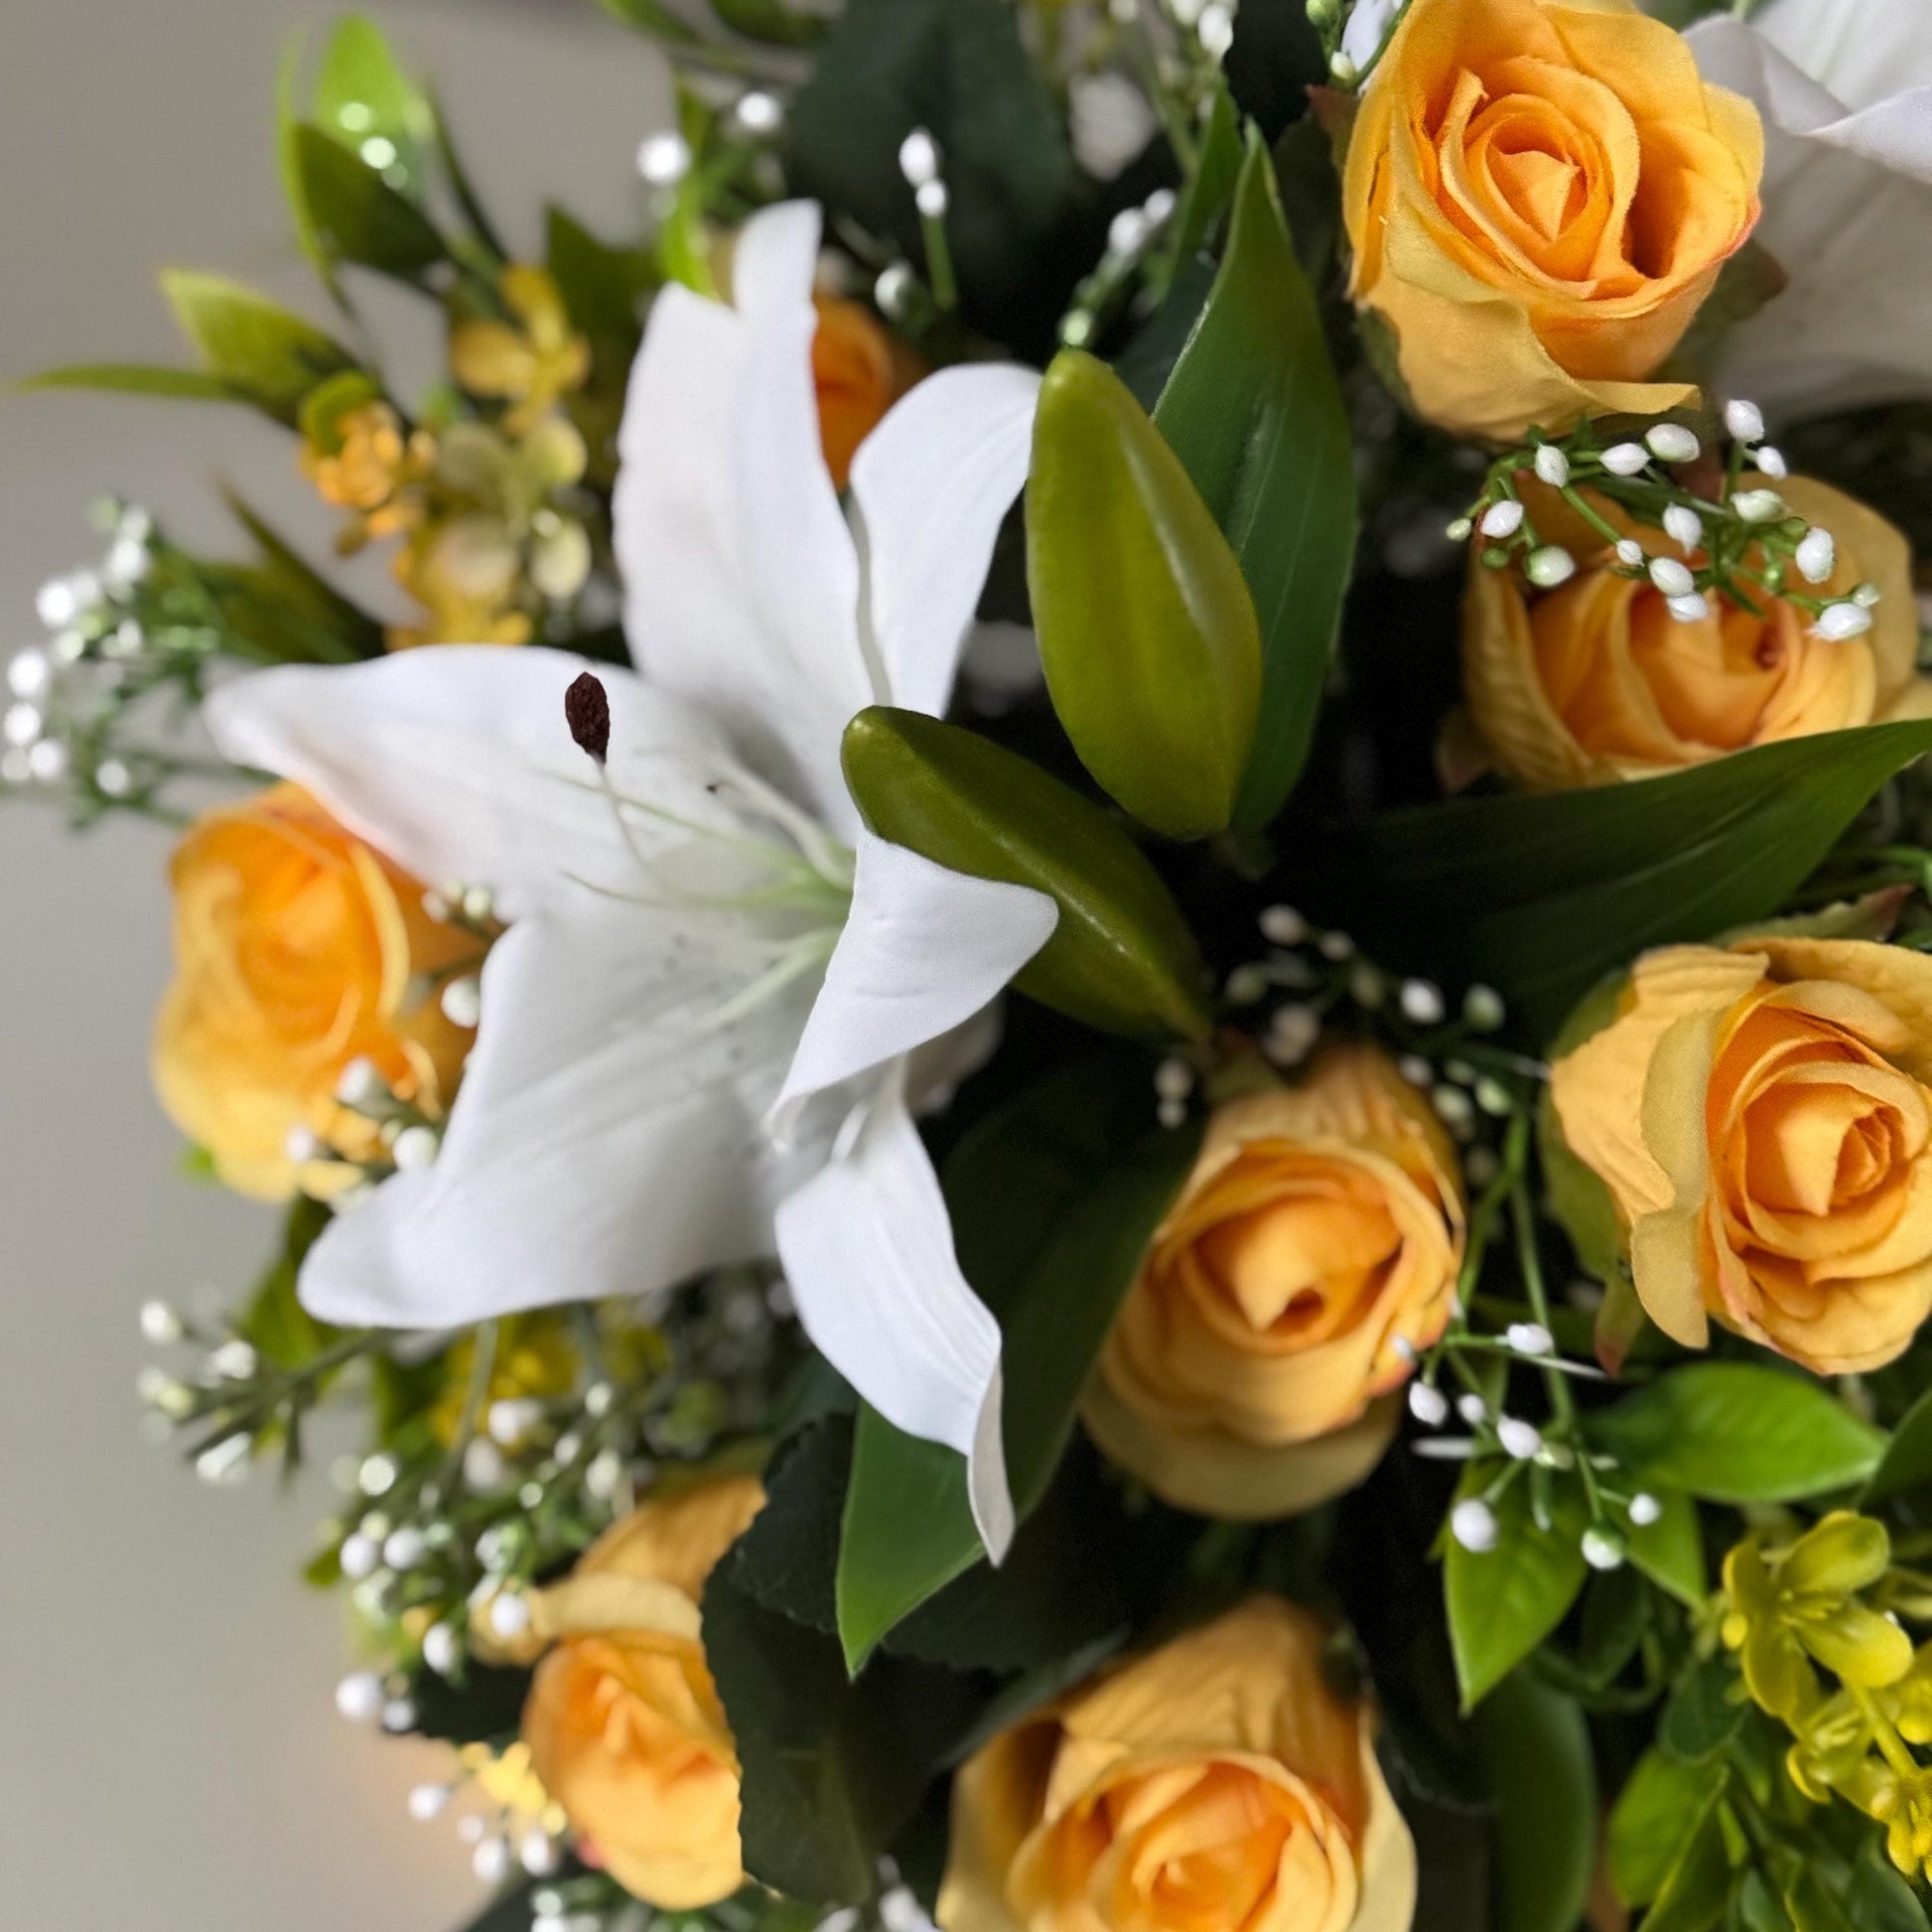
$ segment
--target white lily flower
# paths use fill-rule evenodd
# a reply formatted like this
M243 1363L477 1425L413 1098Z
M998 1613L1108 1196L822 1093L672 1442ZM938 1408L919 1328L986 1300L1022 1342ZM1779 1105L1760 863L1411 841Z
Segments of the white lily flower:
M1755 234L1791 278L1785 291L1733 332L1725 349L1724 384L1785 418L1932 393L1932 345L1922 321L1932 301L1932 7L1924 0L1770 0L1749 21L1717 17L1697 24L1687 37L1706 78L1751 97L1764 117L1767 143L1762 218Z
M439 1329L546 1304L635 1294L777 1248L807 1330L837 1368L895 1425L968 1454L976 1521L996 1557L1014 1530L1000 1439L999 1327L961 1275L944 1204L910 1110L930 1079L955 1077L986 1041L975 1022L1053 932L1058 910L1045 894L958 875L863 831L839 769L844 726L869 704L943 711L1001 523L1026 478L1038 377L1009 364L942 370L897 403L854 459L850 522L822 459L811 367L819 210L794 203L756 215L738 240L733 308L674 287L660 295L630 383L614 526L636 672L599 667L612 713L603 770L566 731L563 696L585 661L549 650L437 645L358 667L267 670L217 693L208 718L227 756L302 783L346 825L419 878L487 886L508 928L483 967L479 1036L434 1162L386 1180L316 1243L300 1278L304 1305L333 1320Z

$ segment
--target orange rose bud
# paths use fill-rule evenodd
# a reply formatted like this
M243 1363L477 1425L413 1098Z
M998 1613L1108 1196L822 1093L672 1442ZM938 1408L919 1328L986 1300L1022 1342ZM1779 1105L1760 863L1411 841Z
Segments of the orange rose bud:
M704 1656L697 1608L708 1576L763 1506L762 1485L750 1476L715 1479L677 1495L651 1498L591 1548L565 1583L529 1597L532 1635L553 1642L537 1669L521 1727L537 1775L600 1864L638 1899L665 1911L695 1910L727 1898L742 1887L739 1765L728 1723Z
M1089 1432L1107 1453L1174 1505L1227 1518L1288 1514L1353 1485L1378 1461L1396 1428L1395 1403L1381 1401L1409 1377L1415 1352L1434 1343L1449 1321L1464 1246L1464 1207L1453 1149L1428 1106L1379 1048L1344 1044L1322 1052L1302 1084L1233 1101L1215 1112L1193 1173L1157 1234L1106 1344L1083 1410Z
M1532 423L1555 433L1585 416L1660 413L1695 398L1690 384L1647 381L1677 346L1727 258L1746 240L1757 218L1764 136L1755 109L1743 98L1705 83L1682 37L1626 0L1414 0L1366 86L1347 150L1342 193L1356 299L1393 329L1402 377L1420 414L1458 435L1517 441Z
M819 325L813 342L812 362L823 452L836 487L842 491L848 486L852 462L862 444L900 396L925 373L923 363L863 305L840 297L815 297Z
M1932 960L1913 950L1861 939L1764 932L1722 946L1669 947L1639 959L1610 1022L1555 1063L1550 1092L1565 1142L1604 1182L1624 1227L1635 1290L1651 1319L1684 1346L1706 1346L1710 1317L1821 1374L1864 1373L1900 1356L1932 1308Z
M1617 572L1608 545L1552 492L1526 482L1522 491L1540 535L1571 548L1586 565L1563 587L1539 598L1526 593L1513 571L1487 569L1472 553L1462 625L1463 677L1469 713L1487 754L1509 776L1530 789L1551 790L1661 774L1761 744L1926 713L1932 690L1917 673L1918 628L1908 542L1875 512L1822 483L1793 477L1775 484L1791 511L1834 538L1835 566L1823 582L1797 584L1808 596L1841 601L1865 582L1881 592L1865 633L1848 637L1823 636L1811 615L1781 598L1758 595L1759 615L1714 595L1705 618L1680 619L1654 583ZM1652 556L1682 559L1683 550L1659 529L1630 522L1611 504L1597 503L1598 512Z
M1376 1763L1370 1711L1332 1685L1324 1670L1325 1628L1311 1614L1277 1598L1261 1597L1075 1691L992 1741L965 1765L955 1782L950 1856L936 1915L943 1932L1227 1932L1228 1927L1300 1932L1407 1932L1416 1910L1415 1845Z
M481 950L475 936L431 920L422 908L423 888L340 826L299 786L279 784L244 803L210 812L186 836L172 860L177 973L160 1013L152 1058L161 1102L181 1130L209 1153L222 1179L240 1191L265 1199L288 1199L302 1184L319 1193L351 1171L300 1160L300 1138L309 1134L353 1159L377 1153L376 1125L336 1102L344 1069L364 1059L398 1096L433 1115L448 1105L472 1035L452 1024L418 978L460 965Z

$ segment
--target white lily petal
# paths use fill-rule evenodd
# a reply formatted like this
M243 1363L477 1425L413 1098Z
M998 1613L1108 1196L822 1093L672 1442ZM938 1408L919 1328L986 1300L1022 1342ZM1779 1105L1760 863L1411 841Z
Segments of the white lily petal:
M1932 65L1922 6L1898 7L1893 0L1785 0L1746 24L1713 18L1687 36L1706 77L1751 97L1764 116L1767 146L1760 240L1791 277L1786 290L1734 330L1724 347L1724 385L1786 418L1932 392L1932 341L1918 324L1932 298Z
M874 1408L905 1433L944 1444L968 1458L968 1486L976 1524L990 1555L999 1562L1012 1542L1014 1519L1001 1435L1000 1330L959 1270L947 1209L928 1156L905 1107L899 1069L894 1068L877 1098L866 1105L855 1142L777 1208L778 1250L800 1316L815 1345Z
M588 897L573 912L521 921L494 946L483 970L482 1027L439 1154L429 1168L390 1178L333 1224L306 1261L299 1284L302 1303L325 1320L440 1329L539 1306L647 1292L704 1269L771 1252L775 1202L825 1158L823 1139L783 1156L761 1130L816 980L816 971L732 1019L726 1004L770 963L748 947L744 916L650 910ZM773 921L773 945L790 936Z
M934 715L944 714L961 651L971 628L1001 524L1027 479L1039 381L1037 373L1012 364L984 364L943 370L917 385L894 407L857 452L852 468L852 490L867 550L871 635L885 674L884 701Z
M764 772L840 831L857 823L837 762L844 726L878 696L858 631L859 563L820 449L811 359L816 321L811 285L821 217L813 205L793 202L754 215L739 237L734 257L737 309L671 286L657 299L632 375L621 437L621 466L614 505L614 542L626 587L625 622L633 658L649 680L703 704Z
M868 832L861 832L851 909L780 1096L780 1117L794 1118L802 1101L940 1038L986 1008L1052 936L1059 910L1051 897L1031 889L962 875Z
M636 868L591 759L573 743L564 719L564 692L588 666L581 657L540 648L436 645L353 666L286 667L246 675L213 693L204 713L224 756L304 785L343 824L427 884L453 880L491 888L502 915L512 918L582 896L570 874L613 885L635 881ZM726 754L723 739L700 713L621 668L599 668L613 711L610 775L614 787L671 817L625 813L631 841L645 854L687 840L691 823L726 831L733 823L704 785L707 769Z

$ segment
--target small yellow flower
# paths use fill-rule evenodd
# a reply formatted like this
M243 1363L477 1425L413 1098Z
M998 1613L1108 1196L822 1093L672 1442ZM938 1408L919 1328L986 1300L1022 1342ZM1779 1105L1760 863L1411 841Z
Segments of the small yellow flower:
M491 1404L555 1397L565 1393L575 1385L581 1361L564 1316L552 1310L504 1318L498 1325L489 1381L482 1403L482 1415L486 1417ZM450 1349L443 1361L447 1384L430 1421L436 1435L445 1444L455 1441L468 1403L478 1344L476 1336L467 1334Z
M329 424L327 442L305 441L301 454L302 466L325 502L356 513L356 520L344 539L345 550L408 529L421 514L421 487L436 465L436 441L424 430L407 430L391 404L377 398L350 409Z
M450 342L450 365L458 383L472 394L502 399L512 405L504 420L514 433L532 428L562 397L583 386L591 370L589 342L572 331L563 298L553 278L541 268L518 264L504 270L497 288L513 322L479 320L459 325Z
M1799 1729L1807 1728L1826 1701L1814 1660L1856 1692L1896 1686L1914 1666L1912 1643L1894 1618L1871 1607L1858 1593L1882 1581L1890 1566L1890 1543L1884 1526L1872 1519L1842 1511L1828 1515L1785 1551L1768 1555L1753 1537L1735 1547L1724 1566L1726 1602L1722 1629L1725 1645L1738 1652L1746 1687L1755 1704Z

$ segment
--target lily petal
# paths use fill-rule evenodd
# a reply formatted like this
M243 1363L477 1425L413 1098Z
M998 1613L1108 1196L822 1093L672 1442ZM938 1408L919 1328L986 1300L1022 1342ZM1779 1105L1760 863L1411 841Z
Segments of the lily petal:
M859 560L820 449L810 352L817 322L811 294L821 216L813 204L790 203L762 211L746 224L735 249L736 308L673 285L658 296L632 375L621 436L621 465L614 507L614 542L626 588L625 624L634 660L649 679L704 705L768 776L842 833L857 823L837 762L844 726L879 695L858 635Z
M968 1286L958 1265L947 1209L929 1159L904 1102L901 1066L892 1068L878 1095L855 1116L856 1136L807 1183L783 1201L776 1214L778 1251L804 1325L818 1348L886 1419L908 1434L945 1444L967 1457L969 1494L974 1520L990 1556L1000 1562L1011 1545L1015 1524L1001 1433L1000 1329L993 1316Z
M973 622L999 529L1027 478L1040 377L1015 364L985 364L944 370L916 385L882 421L855 456L851 485L868 553L871 634L883 668L887 702L938 716L946 709L963 645Z
M563 693L586 666L581 657L547 649L453 645L410 651L352 667L281 667L246 676L215 691L205 708L211 734L225 757L302 784L346 828L427 884L451 880L491 888L501 916L514 919L585 896L571 875L617 889L636 887L636 864L593 762L572 741L564 720ZM612 708L611 784L619 793L651 801L656 813L625 812L629 842L646 855L687 840L694 825L729 834L735 827L704 781L727 746L704 715L621 669L601 670Z
M308 1257L299 1282L302 1303L325 1320L440 1329L533 1307L643 1293L712 1267L771 1252L775 1202L825 1158L823 1139L782 1154L761 1130L817 976L810 975L732 1016L727 1005L767 963L746 945L742 917L640 908L587 896L571 912L522 920L494 945L483 972L483 1023L440 1154L428 1169L396 1175L335 1221Z
M794 1118L803 1101L940 1038L988 1007L1051 937L1059 916L1054 899L1033 889L959 874L864 830L859 839L852 906L780 1096L780 1120Z

